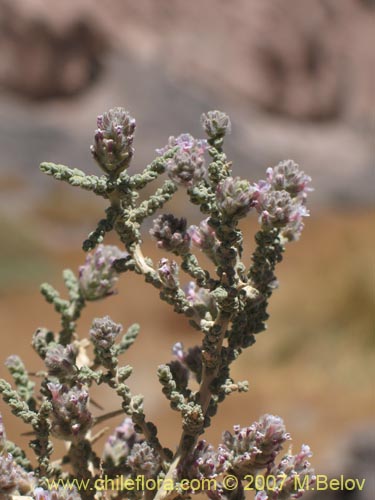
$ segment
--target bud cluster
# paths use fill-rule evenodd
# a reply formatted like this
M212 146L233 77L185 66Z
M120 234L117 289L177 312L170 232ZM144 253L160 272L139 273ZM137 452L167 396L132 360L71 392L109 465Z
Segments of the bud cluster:
M168 141L168 144L163 148L155 150L160 156L170 149L177 148L177 150L171 159L167 163L166 171L170 179L177 184L187 187L192 186L205 177L206 173L206 168L204 154L207 148L207 141L195 139L190 134L184 133L177 137L171 136Z
M93 418L88 408L89 395L86 388L79 384L70 388L66 385L49 382L47 385L52 397L53 418L52 419L52 431L53 435L60 439L74 441L85 435L92 426L93 422Z
M313 189L308 186L312 179L301 171L296 163L291 160L287 160L279 163L277 166L267 169L267 181L258 181L257 186L259 193L258 200L256 206L262 226L267 229L276 228L280 230L280 234L287 241L291 241L299 239L304 226L302 219L310 214L305 206L307 195Z
M191 238L187 231L186 226L187 224L186 219L182 218L178 219L171 214L163 214L154 220L153 227L150 231L151 236L156 240L158 247L164 250L175 253L177 255L184 255L189 251L190 247Z
M134 153L133 145L134 134L136 122L123 108L117 107L97 117L97 128L94 138L94 145L90 147L93 156L103 170L109 174L118 174L128 166Z

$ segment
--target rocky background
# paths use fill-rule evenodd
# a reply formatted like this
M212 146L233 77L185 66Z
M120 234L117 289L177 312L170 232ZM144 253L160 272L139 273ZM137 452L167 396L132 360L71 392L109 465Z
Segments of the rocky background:
M234 127L226 146L236 174L256 180L264 175L265 168L287 158L294 158L313 178L315 191L311 197L312 216L300 243L292 247L280 271L281 290L275 298L269 330L238 365L238 378L250 378L251 392L225 405L211 434L213 440L234 423L246 424L266 411L283 414L298 447L304 441L311 443L321 473L363 476L351 463L369 463L374 447L364 452L365 459L355 459L356 443L371 442L367 424L374 415L372 394L373 336L373 282L369 273L374 245L375 1L369 0L204 0L198 3L172 0L0 0L0 234L0 329L4 344L4 358L17 350L37 369L37 358L30 357L28 343L33 329L42 324L53 327L57 321L37 293L37 283L48 279L58 286L60 269L69 265L77 267L83 258L79 245L101 214L103 203L40 175L37 164L46 159L96 171L88 150L97 115L111 106L123 105L137 118L136 155L132 169L140 169L153 158L155 148L164 145L169 135L187 132L200 136L199 115L212 108L228 111ZM137 390L147 393L150 415L160 421L167 445L173 446L178 434L178 424L159 395L157 383L151 384L157 364L168 360L170 346L182 337L187 345L198 341L181 320L157 302L157 296L137 280L131 280L132 294L128 294L129 281L121 284L122 295L86 314L81 329L88 328L93 315L108 313L126 325L143 317L143 339L154 336L148 348L136 347L129 362L136 364ZM196 218L182 199L175 209ZM371 486L366 487L360 498L370 498ZM361 440L352 432L363 428ZM250 235L254 222L244 229Z

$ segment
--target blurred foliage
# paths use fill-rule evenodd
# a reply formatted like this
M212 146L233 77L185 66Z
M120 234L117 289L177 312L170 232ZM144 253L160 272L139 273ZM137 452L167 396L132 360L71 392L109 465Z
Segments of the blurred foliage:
M44 244L39 240L38 235L34 232L32 224L28 221L13 220L4 216L0 216L0 233L2 236L2 243L0 246L0 292L8 293L10 289L28 286L38 286L40 281L44 280L46 276L52 272L53 264Z

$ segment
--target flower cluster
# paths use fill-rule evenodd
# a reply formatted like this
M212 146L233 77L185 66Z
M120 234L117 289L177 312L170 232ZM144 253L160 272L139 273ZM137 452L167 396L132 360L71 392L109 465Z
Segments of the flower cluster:
M52 398L53 417L51 422L52 426L51 430L56 438L75 441L86 434L93 424L93 419L92 415L88 409L88 405L89 395L86 388L79 384L70 388L65 385L49 382L47 386L51 394Z
M0 456L0 498L10 498L10 495L25 495L30 493L33 489L36 482L33 473L28 473L16 463L13 457L10 453L2 453Z
M307 194L313 189L308 186L312 179L301 171L296 163L291 160L287 160L279 163L277 166L267 169L267 181L258 181L257 186L259 194L256 207L260 216L260 221L263 227L269 229L276 228L280 230L280 235L287 241L291 241L299 239L304 226L303 221L303 217L310 215L305 205Z
M152 229L150 231L151 236L156 240L158 247L167 251L175 253L177 255L184 255L190 250L191 238L187 231L187 224L186 219L182 218L178 219L171 214L163 214L154 220Z
M215 263L217 249L220 243L216 235L214 228L209 225L209 219L207 218L200 222L199 226L192 225L188 228L188 232L192 243L209 257Z
M291 437L286 432L284 424L281 418L271 415L264 415L259 421L246 428L234 427L234 433L232 434L227 430L223 435L223 443L220 449L223 455L236 475L243 477L248 474L255 474L257 470L266 468L273 463L277 454L282 448L282 444Z
M127 417L114 431L108 438L104 446L103 455L103 462L116 467L126 464L128 458L135 444L144 441L141 435L136 433L131 418Z
M255 204L257 199L258 191L256 187L250 185L249 181L236 177L228 177L220 183L217 189L216 195L218 207L227 218L238 219L245 217L249 211Z
M114 287L118 280L118 275L113 266L114 262L118 259L125 258L128 254L119 250L116 246L104 245L99 245L93 254L88 254L84 265L79 268L79 281L80 289L85 300L93 301L101 299L114 293Z
M44 361L48 370L49 375L57 377L57 378L67 380L73 378L76 374L77 370L76 363L77 352L75 347L71 344L67 345L66 347L60 344L51 343L48 347Z
M209 138L215 138L223 136L231 132L231 122L229 116L225 113L216 110L214 111L210 111L205 114L202 114L201 118L201 122L202 126L206 133Z
M177 137L171 136L168 141L168 144L163 148L155 150L160 156L170 149L177 148L176 152L167 164L167 174L172 181L183 186L190 187L196 183L204 177L206 173L204 154L207 148L207 141L195 139L189 134L184 133Z
M301 450L297 455L287 455L283 457L279 464L275 465L269 469L269 475L277 479L276 484L272 484L272 488L261 491L256 495L256 500L282 500L290 498L298 498L302 496L304 491L297 486L304 485L309 489L313 486L316 480L315 474L308 460L312 455L309 446L303 444Z
M208 443L204 440L199 441L192 454L186 457L185 460L180 463L176 473L177 482L187 478L189 480L198 479L204 487L204 483L203 479L213 479L224 473L227 469L227 466L225 457L216 451L213 446ZM199 488L189 492L192 493L198 493L205 490Z
M118 174L128 166L134 153L133 144L134 133L136 124L134 119L123 108L117 107L97 117L97 128L94 138L95 142L91 149L93 156L103 170L109 174Z

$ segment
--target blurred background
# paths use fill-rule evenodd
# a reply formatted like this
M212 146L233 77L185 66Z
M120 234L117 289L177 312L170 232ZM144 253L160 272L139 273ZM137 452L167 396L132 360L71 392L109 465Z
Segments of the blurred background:
M0 287L1 377L6 373L3 363L9 354L20 354L32 372L42 368L30 347L31 335L38 326L58 327L57 317L38 292L40 282L47 281L61 288L61 270L66 267L76 268L85 260L80 244L102 215L104 201L43 176L37 168L41 160L60 162L93 173L98 171L88 152L98 114L115 105L127 108L137 120L133 173L155 157L154 148L165 146L168 136L186 132L202 137L198 117L209 109L225 110L234 124L226 143L227 154L234 163L234 173L254 181L264 177L266 168L284 159L294 158L313 179L314 190L309 201L311 212L301 241L290 246L278 271L280 288L272 298L268 331L259 335L256 345L241 356L234 368L235 379L249 379L250 393L227 398L207 435L217 445L223 430L235 424L248 425L265 412L282 415L293 438L295 452L303 442L311 445L318 473L368 479L360 498L370 498L374 488L375 439L374 356L374 190L375 2L371 0L205 0L196 4L179 0L66 0L62 2L42 0L0 0ZM88 307L78 328L85 335L93 317L108 314L126 327L136 320L142 324L139 342L128 352L126 361L136 368L130 383L134 391L145 392L147 416L159 425L162 441L173 449L179 436L180 422L161 395L155 373L158 364L171 360L171 346L181 339L187 347L201 341L185 320L159 302L157 293L136 276L122 275L119 295ZM18 434L26 429L15 423L1 401L8 437L22 444L28 440ZM174 212L194 223L200 217L181 195L173 205ZM250 252L257 221L252 217L243 227ZM109 411L119 403L104 391L96 395ZM146 254L156 255L153 244L146 242Z

